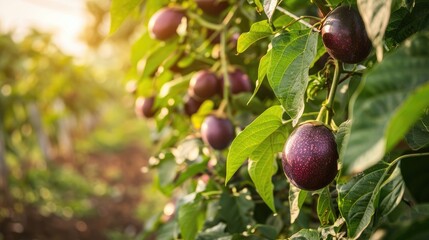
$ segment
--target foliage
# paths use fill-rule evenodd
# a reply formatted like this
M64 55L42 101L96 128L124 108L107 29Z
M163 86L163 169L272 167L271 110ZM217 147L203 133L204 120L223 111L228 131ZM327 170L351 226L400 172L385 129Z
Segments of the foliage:
M100 74L94 66L62 53L53 42L50 35L34 30L21 38L15 38L13 32L0 34L0 47L2 54L0 58L0 208L0 219L3 225L8 225L8 220L17 221L36 210L43 217L57 216L69 221L73 218L82 218L98 214L94 208L94 199L106 197L117 198L118 191L111 186L106 179L88 179L87 175L94 174L94 170L88 172L89 167L84 169L85 175L77 168L88 159L89 153L119 150L141 136L143 124L136 121L130 124L124 124L131 118L123 108L122 102L114 103L114 99L121 99L117 89L120 84L116 81L112 81L116 76L106 69ZM124 125L118 128L119 122ZM25 221L22 227L27 228Z
M427 120L429 85L429 51L429 4L423 0L374 2L370 1L290 1L229 1L229 7L217 16L205 14L194 1L147 1L141 1L138 14L142 21L142 29L131 50L131 65L126 79L137 83L135 97L156 97L157 114L152 121L157 125L154 131L157 152L152 158L150 167L158 172L157 183L161 191L175 200L175 212L167 218L159 216L157 227L147 228L143 236L154 234L160 238L207 239L273 239L282 238L331 239L335 238L366 239L377 231L394 229L400 219L415 209L424 217L415 221L427 221L427 210L419 205L428 200L420 200L409 183L420 176L402 176L401 172L408 172L409 165L403 163L427 156L428 133ZM290 184L281 170L280 153L289 134L296 125L316 117L336 133L340 171L333 183L323 189L312 192L303 191ZM316 15L318 6L323 14L342 3L354 6L359 10L374 48L366 60L358 64L345 64L331 58L323 62L325 51L319 31L324 19L305 15ZM222 93L205 101L197 112L190 117L184 115L184 106L190 80L194 72L207 68L224 80ZM202 120L209 114L225 116L234 122L238 134L228 149L219 152L202 143L199 131ZM178 36L163 42L152 39L147 26L148 19L159 9L166 6L182 8L186 16L177 30ZM253 81L254 93L233 94L229 89L231 78L228 73L232 68L241 68ZM127 1L122 4L114 0L111 7L113 33L126 14L134 11L139 1ZM398 237L410 230L413 220L409 216L407 225L401 226L401 231L389 231L389 237Z

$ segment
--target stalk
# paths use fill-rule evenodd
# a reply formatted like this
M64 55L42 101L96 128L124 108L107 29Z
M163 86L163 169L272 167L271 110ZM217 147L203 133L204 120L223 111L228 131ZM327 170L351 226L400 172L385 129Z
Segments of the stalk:
M326 101L323 105L318 115L316 120L318 121L322 121L324 115L326 114L325 124L329 126L331 125L331 123L333 115L333 105L336 92L338 84L339 84L340 70L341 70L340 61L336 60L334 60L334 65L335 67L334 74L331 86L328 97Z

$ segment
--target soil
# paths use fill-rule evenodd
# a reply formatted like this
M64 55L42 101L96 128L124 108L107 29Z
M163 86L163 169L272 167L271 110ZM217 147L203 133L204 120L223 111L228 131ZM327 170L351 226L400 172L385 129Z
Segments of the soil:
M118 197L92 197L90 200L95 209L95 213L88 217L67 219L54 215L45 216L41 215L35 206L24 206L24 211L20 213L13 212L12 207L9 207L9 216L14 216L4 219L0 219L0 240L16 239L20 240L35 239L59 239L66 240L85 239L98 240L109 239L107 233L114 231L120 232L127 236L134 237L141 231L144 223L136 218L135 213L139 204L143 201L141 193L141 188L150 182L149 177L141 173L141 167L147 165L147 160L148 156L144 150L135 146L130 146L121 151L112 153L95 153L85 157L85 161L76 161L76 157L59 157L54 160L54 165L72 167L88 180L95 177L102 179L121 193ZM88 176L89 172L88 167L92 169L91 176ZM116 177L118 172L121 177Z

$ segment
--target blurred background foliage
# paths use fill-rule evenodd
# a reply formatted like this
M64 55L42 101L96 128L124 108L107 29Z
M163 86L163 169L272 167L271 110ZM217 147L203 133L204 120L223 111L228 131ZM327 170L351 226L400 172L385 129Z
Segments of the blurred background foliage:
M133 111L133 98L128 95L123 82L123 70L128 64L129 51L123 51L129 44L129 38L136 25L135 21L129 21L114 36L107 38L108 17L109 1L85 1L89 20L80 37L90 48L84 57L68 56L53 42L51 34L34 29L21 37L16 37L14 31L0 31L0 214L0 239L121 239L134 238L141 228L143 220L162 210L166 199L149 185L150 177L142 168L151 152L150 133L147 122L136 118Z

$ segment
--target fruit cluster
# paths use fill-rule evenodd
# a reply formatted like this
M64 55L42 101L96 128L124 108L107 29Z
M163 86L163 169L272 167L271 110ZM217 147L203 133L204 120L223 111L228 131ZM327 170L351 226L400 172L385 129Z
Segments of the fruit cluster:
M229 89L225 89L224 73L219 70L215 71L208 67L204 67L194 70L189 82L188 88L183 98L183 113L190 117L196 113L205 100L209 100L219 102L224 98L224 90L228 91L229 96L240 93L252 91L252 84L247 74L237 67L228 66L227 72ZM203 141L214 149L221 150L229 146L235 136L235 128L232 122L223 111L223 109L219 109L207 115L202 122L200 130ZM187 21L188 16L184 9L169 6L161 9L151 16L148 26L150 36L154 39L161 41L169 41L178 37L178 28ZM149 118L154 117L158 111L156 101L156 94L149 97L137 97L135 104L135 111L138 116ZM198 8L205 14L212 16L217 16L227 9L229 5L228 1L196 0L195 2ZM220 44L219 33L208 28L207 36L211 44ZM168 69L178 74L182 74L182 70L178 62L186 56L183 53L174 64ZM234 35L231 40L236 42L238 37Z
M226 72L209 66L200 66L192 70L188 86L183 96L183 113L190 117L199 112L199 109L205 101L213 101L218 103L218 109L206 115L201 124L200 133L203 141L214 149L221 150L229 146L235 136L235 129L234 125L224 110L223 101L232 95L252 91L252 86L248 76L238 67L228 66ZM308 190L316 190L322 188L332 182L336 175L338 154L334 136L330 127L330 121L322 123L319 119L316 121L299 125L291 135L285 144L282 156L283 169L286 175L295 186ZM319 68L315 71L327 70L325 66L330 58L346 63L353 64L361 62L368 57L372 47L371 42L366 33L364 24L357 10L349 6L344 5L336 8L328 13L320 22L320 32L327 54L321 57L313 69ZM168 6L158 11L150 18L148 29L152 38L161 41L168 41L179 37L179 28L189 20L191 13L181 8ZM203 0L195 0L196 5L206 16L215 17L226 11L230 6L227 1ZM135 105L137 115L148 118L154 117L157 112L156 104L158 98L154 95L147 98L137 98ZM220 44L219 31L208 28L205 34L209 43L213 45ZM178 59L169 69L174 73L182 74L183 70L178 63L190 52L180 55ZM317 85L309 84L308 97L311 98L314 92L329 85L324 82ZM228 77L228 90L225 86L224 76ZM236 46L237 36L234 35L235 41L234 49Z
M330 184L334 179L338 171L337 161L338 157L337 145L331 129L323 124L330 125L330 120L324 123L318 121L314 121L302 124L295 129L289 137L285 144L282 154L282 163L285 174L293 185L305 190L318 190ZM371 42L367 35L363 21L357 10L349 6L342 5L336 8L327 14L322 21L321 30L322 39L325 47L330 56L334 59L346 63L353 64L361 62L368 57L372 47ZM315 67L320 61L324 61L323 66L327 62L326 55L324 55L316 62ZM314 89L309 89L310 97ZM319 66L320 69L324 68Z

